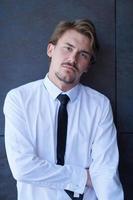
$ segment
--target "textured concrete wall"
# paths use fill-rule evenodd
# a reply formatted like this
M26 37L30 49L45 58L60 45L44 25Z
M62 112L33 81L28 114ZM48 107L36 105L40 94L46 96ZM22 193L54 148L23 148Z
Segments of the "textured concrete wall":
M132 55L133 49L132 38L133 28L133 16L132 12L133 2L130 0L125 1L123 0L106 0L108 1L100 0L70 0L64 1L60 0L56 1L50 0L34 0L30 1L2 0L0 2L0 61L0 178L1 182L0 187L0 200L16 200L16 183L11 174L6 157L4 143L4 118L2 112L3 103L6 93L11 89L25 83L44 77L48 69L48 62L46 54L46 48L49 37L58 21L60 20L80 18L91 18L97 28L98 36L101 46L100 52L97 59L97 62L82 81L87 85L89 85L102 92L110 98L113 108L116 125L118 126L118 135L120 151L120 173L125 192L125 200L133 200L133 195L132 188L133 182L132 173L133 165L131 152L133 152L133 125L132 121L133 117L133 111L132 107L133 97L132 89L133 77L132 69L133 61Z

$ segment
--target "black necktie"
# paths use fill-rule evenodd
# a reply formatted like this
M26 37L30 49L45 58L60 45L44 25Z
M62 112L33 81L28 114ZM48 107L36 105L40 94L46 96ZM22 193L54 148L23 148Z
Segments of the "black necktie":
M64 158L66 146L67 130L68 115L67 110L67 104L69 100L69 97L65 94L61 94L57 97L60 102L60 105L58 113L58 119L57 136L57 164L62 165L64 165ZM81 200L83 199L83 195L80 194L79 197L74 197L74 192L67 190L65 190L66 192L72 200Z
M67 129L67 124L68 118L67 109L66 107L69 100L69 97L66 95L61 94L57 97L60 102L60 105L58 113L58 119L57 136L57 164L62 165L64 165L64 158L66 145Z

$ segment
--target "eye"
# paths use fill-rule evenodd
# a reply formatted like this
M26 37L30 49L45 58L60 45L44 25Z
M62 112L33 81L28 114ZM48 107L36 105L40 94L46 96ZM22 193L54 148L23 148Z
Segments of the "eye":
M72 50L72 47L68 46L66 46L64 47L66 51L71 52L72 52L73 48Z
M82 59L89 60L90 59L90 55L86 53L82 52L80 52L80 56Z

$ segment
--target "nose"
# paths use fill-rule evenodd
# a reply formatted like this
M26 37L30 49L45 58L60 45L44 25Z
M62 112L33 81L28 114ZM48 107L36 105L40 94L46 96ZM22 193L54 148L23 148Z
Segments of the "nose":
M73 63L76 64L77 62L78 57L77 52L71 52L71 54L69 56L69 62L73 64Z

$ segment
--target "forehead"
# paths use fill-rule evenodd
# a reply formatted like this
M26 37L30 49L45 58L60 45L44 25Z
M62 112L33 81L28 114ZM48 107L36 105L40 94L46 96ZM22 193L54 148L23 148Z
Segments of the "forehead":
M58 43L62 44L69 43L76 47L83 49L90 49L91 42L89 38L86 36L76 31L76 30L71 29L69 30L68 30L62 35L58 41Z

